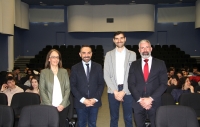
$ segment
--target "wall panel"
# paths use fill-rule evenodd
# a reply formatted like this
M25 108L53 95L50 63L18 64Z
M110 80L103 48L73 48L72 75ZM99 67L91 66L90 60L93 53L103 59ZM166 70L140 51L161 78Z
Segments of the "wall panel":
M124 31L154 31L154 21L155 17L154 16L155 6L153 5L143 4L145 5L81 5L69 6L68 9L68 32L81 32L79 31L86 32L103 32ZM109 19L110 18L114 21L112 22L107 22L108 17Z
M195 28L200 28L200 0L197 0L196 3L196 15Z

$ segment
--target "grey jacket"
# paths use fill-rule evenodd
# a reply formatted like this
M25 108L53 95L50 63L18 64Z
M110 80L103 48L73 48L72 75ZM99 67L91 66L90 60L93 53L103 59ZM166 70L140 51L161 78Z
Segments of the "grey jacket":
M106 83L108 87L108 93L113 93L116 89L118 92L118 86L116 76L116 48L106 53L104 64L104 78ZM125 73L124 77L124 81L123 85L124 83L123 91L128 95L130 95L131 94L129 90L128 89L128 84L127 82L129 70L131 63L136 60L136 53L125 48L126 54L124 65L124 72L125 70L124 75Z
M44 69L41 71L40 78L39 87L41 99L41 104L46 105L52 105L52 97L53 91L54 79L54 75L51 69ZM63 98L63 99L60 105L66 107L70 104L69 100L70 90L69 78L67 70L62 68L59 68L58 71L57 76L59 80L62 94Z

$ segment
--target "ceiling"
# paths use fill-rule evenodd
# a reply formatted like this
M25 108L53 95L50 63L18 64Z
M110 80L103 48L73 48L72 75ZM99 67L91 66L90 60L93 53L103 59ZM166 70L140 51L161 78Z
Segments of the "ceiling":
M182 3L194 3L197 1L195 0L21 0L21 1L26 3L30 5L46 5L48 6L59 5L57 6L62 5L68 6L71 5L85 5L83 4L97 5L114 4L131 4L129 3L136 4L165 4L169 3L167 4Z

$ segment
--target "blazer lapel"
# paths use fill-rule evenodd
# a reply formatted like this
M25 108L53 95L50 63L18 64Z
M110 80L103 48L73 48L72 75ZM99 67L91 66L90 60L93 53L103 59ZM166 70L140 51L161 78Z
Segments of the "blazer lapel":
M152 78L151 77L153 74L153 70L156 70L157 66L156 68L156 63L154 58L152 58L152 62L150 72L148 78L148 80Z
M82 62L81 61L79 66L80 68L80 75L82 75L84 80L87 82L88 82L87 79L87 77L85 71L84 66Z
M125 47L125 50L126 50L125 62L124 62L124 74L126 74L126 71L127 71L127 66L131 66L129 65L129 57L130 57L130 53L129 50L126 49ZM125 75L124 76L125 76Z
M116 49L114 49L111 53L111 57L112 61L113 65L112 63L113 67L113 72L115 77L115 81L117 81L116 78Z
M89 83L91 78L92 80L92 77L95 72L95 67L93 63L93 61L91 61L91 66L89 76Z
M141 76L144 81L145 81L142 67L142 59L139 59L137 65L138 63L138 71L139 69L138 73L139 72L138 76Z

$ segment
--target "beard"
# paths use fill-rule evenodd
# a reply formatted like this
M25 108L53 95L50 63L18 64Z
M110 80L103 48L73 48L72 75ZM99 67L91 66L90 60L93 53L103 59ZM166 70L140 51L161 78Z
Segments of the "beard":
M116 46L119 48L122 48L124 45L124 43L122 42L118 42Z
M91 57L83 57L82 61L83 60L85 62L89 62L91 59Z
M149 58L151 56L151 52L143 52L139 54L141 55L141 57L145 59Z

